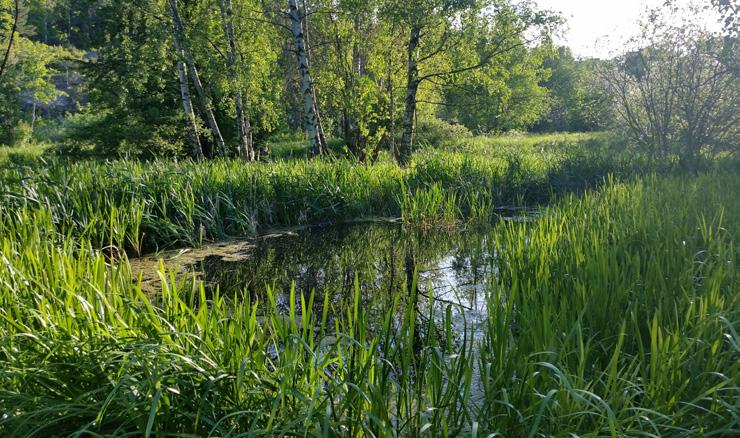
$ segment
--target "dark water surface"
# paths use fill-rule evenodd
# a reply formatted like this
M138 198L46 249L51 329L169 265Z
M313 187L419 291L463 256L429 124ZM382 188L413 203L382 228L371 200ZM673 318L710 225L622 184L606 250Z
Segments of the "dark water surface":
M306 229L203 248L181 259L170 257L181 272L194 273L205 282L207 290L219 289L222 295L254 299L266 303L265 292L269 286L274 293L279 311L288 314L291 286L296 290L296 314L300 315L301 295L308 303L311 291L316 291L312 309L321 315L325 293L329 294L331 318L340 317L354 302L356 281L361 304L373 323L382 321L396 298L401 302L394 310L401 312L409 303L410 291L415 284L419 294L414 304L422 318L431 314L443 316L449 305L453 316L453 326L458 331L473 328L482 322L486 314L486 286L495 276L494 227L465 229L456 231L436 230L421 231L390 222L347 224Z

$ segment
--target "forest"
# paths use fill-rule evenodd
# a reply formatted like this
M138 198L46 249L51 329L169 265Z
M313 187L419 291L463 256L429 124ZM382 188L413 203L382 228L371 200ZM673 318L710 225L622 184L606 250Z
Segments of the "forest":
M585 55L567 42L571 16L528 0L0 0L0 437L141 436L149 437L334 436L524 436L736 436L740 431L740 248L733 239L740 233L740 4L735 0L663 0L651 3L606 55Z

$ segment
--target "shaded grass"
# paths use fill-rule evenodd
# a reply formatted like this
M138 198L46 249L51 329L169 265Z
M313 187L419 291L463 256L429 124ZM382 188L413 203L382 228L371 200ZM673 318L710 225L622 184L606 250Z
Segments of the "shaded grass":
M59 232L54 213L47 207L0 211L0 432L7 436L65 436L73 434L242 436L249 435L386 436L488 435L523 436L730 436L737 433L740 368L738 252L734 239L740 230L740 206L734 195L740 191L739 175L714 173L694 178L645 178L626 184L610 180L602 189L579 198L567 196L532 223L502 223L494 240L499 276L487 287L488 319L477 338L470 327L453 337L450 313L435 317L414 286L400 285L383 321L370 321L359 299L359 286L331 332L326 326L330 290L306 296L291 292L288 315L281 315L271 290L262 302L237 301L228 292L206 296L202 287L179 284L163 271L161 295L144 295L125 263L112 267L88 240L75 241ZM324 300L324 314L314 313L313 300Z

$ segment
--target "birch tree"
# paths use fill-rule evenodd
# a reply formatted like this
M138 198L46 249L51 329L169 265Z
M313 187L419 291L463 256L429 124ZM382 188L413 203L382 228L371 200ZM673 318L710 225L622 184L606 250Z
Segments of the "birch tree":
M174 54L178 75L185 127L187 134L191 158L198 160L202 160L204 156L201 144L197 132L197 124L190 94L187 69L185 61L185 55L180 37L181 35L178 23L179 12L178 11L177 0L170 0L170 10L172 17L173 39Z
M233 88L232 95L236 112L236 123L239 140L239 153L242 158L248 161L254 161L255 155L249 116L245 107L246 96L242 93L241 88L238 84L239 80L237 61L238 57L236 40L234 31L233 16L233 7L232 0L218 0L218 4L221 12L222 25L228 46L227 55L227 68L228 76Z
M222 155L225 150L224 141L214 114L212 101L208 93L204 88L196 67L193 55L187 40L184 26L179 11L177 0L171 0L170 4L173 23L173 38L178 46L188 70L200 102L202 111L211 132L215 148L215 155Z
M290 18L292 34L294 42L298 69L300 77L301 87L301 94L303 105L304 128L308 137L310 145L313 155L323 155L325 147L322 137L319 120L319 112L315 100L314 90L309 68L309 63L304 35L304 27L305 11L302 12L298 7L296 0L288 0L288 14Z
M2 59L2 63L0 63L0 80L2 80L2 77L6 69L13 45L16 33L18 28L18 24L20 13L20 0L14 0L13 4L12 15L11 19L12 23L9 32L8 40L6 48Z
M537 11L531 2L519 2L515 4L507 0L480 1L476 0L426 0L410 2L402 0L389 0L386 9L388 15L401 24L408 36L406 44L406 86L404 102L403 131L399 148L398 160L403 166L409 163L413 146L414 124L417 108L419 88L424 83L440 85L459 74L479 69L489 64L498 55L532 43L550 33L559 22L559 18L548 11ZM487 37L488 33L468 32L470 26L483 28L497 26L503 26L493 39ZM475 50L470 50L472 44Z

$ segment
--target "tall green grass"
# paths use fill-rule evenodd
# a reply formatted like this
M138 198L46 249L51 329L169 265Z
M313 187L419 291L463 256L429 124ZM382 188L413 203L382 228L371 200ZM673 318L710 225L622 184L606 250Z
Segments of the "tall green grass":
M447 192L442 188L440 184L434 183L430 188L417 188L414 192L402 186L402 195L399 201L402 217L405 222L415 224L423 229L433 227L437 227L454 228L462 214L460 208L455 192Z
M461 434L475 436L731 436L737 433L740 368L738 251L734 240L740 230L739 175L714 173L694 178L645 178L632 183L608 181L601 190L583 196L563 198L532 223L501 223L494 243L498 275L487 287L488 315L485 326L453 332L450 307L438 316L413 283L399 286L381 321L370 320L356 287L354 296L328 319L330 291L318 291L308 296L291 292L289 312L281 315L273 291L268 290L263 301L242 301L238 290L207 295L200 284L180 283L163 270L161 294L144 294L125 262L113 266L89 239L76 240L58 231L58 213L45 204L0 210L0 434L7 436L246 436L269 435L356 436L433 436ZM313 311L316 300L323 300L322 312Z
M638 160L615 153L601 143L600 135L523 138L504 144L501 139L476 138L461 146L462 150L425 149L416 153L411 166L404 170L389 160L366 165L347 159L313 160L283 160L247 165L239 160L218 160L205 163L141 162L130 161L100 162L87 161L73 162L51 159L45 162L0 166L0 209L12 212L22 208L49 210L59 231L91 240L95 246L132 254L251 234L270 227L343 221L366 217L402 216L411 223L420 221L445 225L464 218L483 220L491 216L493 209L547 201L554 194L594 187L607 174L628 177L650 171ZM436 191L445 198L445 206L439 207L428 195Z
M654 177L629 185L610 182L602 191L579 199L566 199L533 225L508 224L497 241L500 278L492 287L497 305L489 309L491 316L481 354L481 366L487 371L482 380L487 398L482 407L485 418L496 418L488 426L532 436L534 424L537 433L553 434L559 431L588 431L597 435L722 436L737 433L740 361L737 327L740 322L738 256L735 238L740 231L740 205L733 195L740 187L740 179L736 175L708 175L693 179L659 179ZM518 391L520 407L496 402L511 396L511 390Z
M10 164L15 164L32 163L42 156L47 149L49 149L50 145L43 143L37 143L16 147L0 146L0 166L4 166Z

